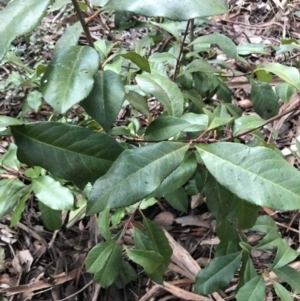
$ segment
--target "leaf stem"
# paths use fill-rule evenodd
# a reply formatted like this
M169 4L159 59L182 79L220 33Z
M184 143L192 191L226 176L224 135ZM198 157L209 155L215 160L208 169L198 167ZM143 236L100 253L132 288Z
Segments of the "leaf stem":
M83 29L85 33L88 43L90 47L95 48L94 45L94 43L90 32L84 18L81 10L77 1L78 0L72 0L73 5L77 15L81 23Z

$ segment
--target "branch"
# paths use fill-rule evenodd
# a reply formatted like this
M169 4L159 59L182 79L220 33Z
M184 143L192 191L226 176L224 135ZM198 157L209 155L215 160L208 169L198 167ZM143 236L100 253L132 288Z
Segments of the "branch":
M77 15L80 21L86 36L88 43L90 47L94 48L94 43L90 32L88 28L84 18L81 10L77 1L78 0L72 0L73 5Z

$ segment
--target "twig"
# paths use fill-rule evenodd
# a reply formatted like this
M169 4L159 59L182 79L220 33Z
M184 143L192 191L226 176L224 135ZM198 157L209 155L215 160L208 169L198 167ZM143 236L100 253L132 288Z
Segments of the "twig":
M183 50L185 39L186 39L187 35L190 25L191 20L190 19L187 23L184 35L183 40L181 44L180 50L177 58L176 65L174 73L173 79L175 82L179 68L180 60Z
M251 133L251 132L260 128L282 117L294 111L296 111L300 110L300 105L299 103L296 107L290 108L290 109L275 116L267 120L264 124L253 129L247 130L244 131L234 136L225 138L217 141L215 142L221 142L230 141L236 138L238 138L247 134Z
M83 29L85 33L88 43L90 46L90 47L94 48L94 43L90 32L84 18L78 3L77 0L72 0L73 5L77 15L81 23Z

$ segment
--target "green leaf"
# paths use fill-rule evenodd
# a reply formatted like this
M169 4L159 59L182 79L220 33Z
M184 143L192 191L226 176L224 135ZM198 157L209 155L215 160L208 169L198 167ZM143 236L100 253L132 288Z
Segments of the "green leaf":
M110 227L109 229L110 221L110 210L108 209L106 209L101 212L100 213L98 219L98 228L100 233L103 237L106 240L110 240Z
M26 98L26 100L29 106L36 112L37 112L42 102L42 94L38 91L34 90L36 91L29 92Z
M139 53L133 52L129 52L124 54L119 54L126 59L130 60L132 62L137 65L140 69L149 73L151 73L150 65L149 64L148 59L145 58L138 54Z
M22 215L25 209L26 202L28 199L31 193L31 187L29 187L23 195L18 203L15 208L13 212L11 217L11 221L10 225L11 227L15 227L20 221L22 217Z
M207 128L208 124L208 116L204 114L186 113L180 118L191 124L182 131L187 132L192 132L203 131Z
M260 82L250 79L251 85L251 96L250 94L251 101L253 105L254 110L263 118L266 119L273 117L278 114L279 110L278 96L276 94L270 84Z
M46 102L52 106L56 111L62 114L64 113L74 105L78 103L88 96L93 87L94 83L93 75L97 72L99 63L99 56L95 49L87 46L71 46L60 51L54 55L47 68L41 80L41 91Z
M196 59L189 63L184 70L180 75L182 75L188 73L200 72L207 73L219 73L220 71L221 70L214 67L204 59Z
M238 288L237 290L238 290L248 282L252 279L258 276L257 272L256 271L251 258L249 254L244 252L243 254L242 263L241 269L239 275L240 276Z
M299 71L294 67L285 66L281 64L277 63L274 63L260 69L266 70L265 71L273 73L281 78L286 82L293 86L299 91L300 91L300 78Z
M264 280L262 276L257 276L253 278L242 287L241 287L236 296L237 300L238 301L264 301L266 296L266 286Z
M151 195L151 196L156 197L160 197L166 194L169 194L173 192L177 189L184 185L192 176L194 173L197 166L196 158L194 153L192 152L188 152L190 153L187 153L184 159L180 164L169 176L165 178L157 190L154 191Z
M181 40L178 28L177 27L175 22L172 22L168 21L163 23L159 23L152 21L149 22L154 25L163 29L172 35L176 40L180 42Z
M56 0L49 10L47 11L51 12L54 11L59 10L65 5L72 2L70 1L72 0Z
M0 116L0 127L5 127L13 125L19 125L24 124L24 122L16 118L11 117L7 116Z
M217 246L216 251L215 258L235 253L240 251L241 249L239 245L240 239L236 230L233 226L228 220L224 219L221 222L217 221L217 226L216 230L218 238L220 239L220 243Z
M133 107L144 115L149 116L150 114L147 101L145 97L134 91L129 91L129 92L125 94L125 99L128 100Z
M1 156L0 157L0 164L6 167L11 168L17 171L20 169L21 165L20 161L17 158L17 147L15 144L11 143L10 142L8 149L6 153Z
M135 270L126 260L122 259L122 264L120 273L116 279L115 280L114 284L120 289L123 287L125 287L128 283L132 281L136 281L137 277Z
M188 20L192 18L222 14L227 12L227 5L226 1L222 0L209 0L204 2L200 0L187 0L183 2L179 0L173 0L171 6L169 0L164 0L156 1L146 0L142 2L138 0L124 0L121 2L117 0L111 0L106 4L108 9L120 11L130 11L135 13L135 14L148 16L149 17L165 17L169 19L177 21Z
M217 44L223 52L225 54L229 57L232 58L236 58L237 53L236 48L236 46L231 39L224 35L217 33L212 33L214 34L206 35L197 38L191 43L188 46L194 45L199 43L202 44L208 43L211 44Z
M166 194L165 197L168 203L174 208L179 211L187 213L188 209L189 201L184 189L181 187L178 188L178 189L173 192L169 194Z
M122 106L124 99L125 91L124 86L119 76L114 72L110 70L96 72L94 77L95 83L91 92L85 100L81 102L81 104L88 114L96 120L104 129L107 133L109 131L119 112Z
M148 75L144 74L142 75L137 75L136 80L138 84L143 91L148 94L153 94L164 106L167 111L168 111L169 115L177 117L181 117L183 110L184 99L182 94L178 86L167 77L157 74Z
M154 246L154 250L156 251L163 256L164 260L163 265L166 269L168 266L171 258L172 252L172 250L164 233L160 226L159 226L144 216L143 217L143 227L144 225L143 233L147 235L150 239L152 242Z
M234 122L233 129L233 135L236 135L246 130L250 130L255 129L265 124L265 121L259 117L254 115L246 115L236 119Z
M124 207L133 204L147 196L154 191L171 172L177 168L182 161L188 148L186 144L174 142L162 142L154 145L149 145L139 148L124 151L118 158L107 173L102 177L97 180L92 189L87 206L87 214L91 214L102 211L105 208L113 208Z
M42 167L56 176L64 179L73 181L76 185L83 187L89 182L93 182L102 175L104 175L115 160L123 150L119 143L109 136L96 133L87 129L77 126L68 125L56 122L38 122L33 124L16 126L11 127L12 133L16 141L18 148L18 156L23 156L23 162L29 165L37 165Z
M151 274L152 273L156 271L159 266L160 266L164 259L163 258L160 254L154 251L142 250L133 249L135 250L126 249L126 253L131 260L136 263L140 265L144 268L146 272Z
M83 29L81 24L79 20L78 22L75 23L66 28L66 29L64 33L58 40L55 45L54 54L56 54L60 51L65 49L68 47L72 46L76 46L78 42Z
M244 42L236 47L238 55L249 55L257 53L260 54L264 54L269 55L269 52L264 49L267 47L265 44L261 44L257 43L258 44Z
M134 242L136 249L145 250L156 250L154 244L149 237L142 232L136 228L134 228Z
M145 135L145 139L147 140L154 141L158 141L165 140L172 137L179 133L187 127L190 126L188 122L177 117L171 116L160 116L152 122L150 124L146 130Z
M0 216L2 216L8 214L15 206L19 200L22 195L23 194L27 194L29 189L30 189L30 186L26 186L20 181L16 179L3 179L5 180L0 180Z
M285 103L288 103L295 91L295 87L287 83L280 83L275 86L275 90L280 99Z
M300 173L275 152L270 149L263 147L250 147L241 144L225 143L203 144L197 146L200 155L207 168L217 181L239 197L253 204L286 211L289 210L298 210L300 207L300 188L298 184L300 181Z
M206 202L210 210L217 220L221 220L225 218L235 223L236 227L240 229L245 229L249 228L253 226L256 220L259 208L256 206L241 199L235 195L223 186L221 185L209 174L206 181L205 188Z
M299 295L300 293L300 273L294 269L288 266L284 266L279 268L274 268L273 271L282 281L288 283Z
M224 126L233 122L234 118L232 117L218 117L214 116L212 120L210 121L207 129L208 131L216 129L222 126Z
M43 203L50 208L54 210L72 210L74 205L74 201L73 196L69 189L60 185L60 183L49 176L40 176L40 177L32 179L32 188L37 198Z
M52 209L41 202L39 202L39 209L41 213L41 218L44 224L48 230L53 231L60 229L62 225L62 215L61 211Z
M281 239L279 243L276 256L272 266L274 268L279 268L288 264L296 259L300 254L300 253L290 247L286 239Z
M229 284L240 264L242 256L241 252L231 254L213 259L208 265L208 266L203 269L197 274L196 279L195 288L195 292L202 295L206 295L215 292L221 288Z
M266 215L264 216L259 216L255 224L252 228L253 231L256 231L266 233L266 234L257 246L257 248L262 250L269 249L274 249L278 247L281 241L281 237L279 233L278 228L276 224L272 218Z
M94 276L95 281L101 284L105 288L112 284L118 275L120 271L122 262L122 249L115 241L112 240L96 245L89 253L85 262L88 272L96 274Z
M33 30L37 26L44 14L47 8L50 3L50 0L29 0L25 1L21 0L15 0L9 2L7 6L0 11L0 18L1 22L0 29L1 42L0 47L0 61L2 60L6 53L9 48L10 44L13 40L19 36L25 35Z
M279 283L274 281L272 281L273 286L278 297L283 301L293 301L293 299L290 292L283 286Z

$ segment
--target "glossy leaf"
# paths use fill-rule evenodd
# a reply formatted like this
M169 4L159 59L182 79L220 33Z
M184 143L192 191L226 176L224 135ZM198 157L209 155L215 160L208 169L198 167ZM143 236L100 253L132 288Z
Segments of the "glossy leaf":
M185 190L181 187L178 188L178 189L173 192L172 192L169 194L165 194L165 197L168 203L174 208L179 211L187 213L188 209L188 203L189 205L187 194L186 196Z
M110 239L110 227L109 229L110 221L110 211L109 209L105 209L99 214L98 219L98 228L100 233L106 241Z
M262 147L250 147L241 144L223 143L215 143L208 145L201 144L197 146L200 155L207 168L217 181L239 197L254 204L281 210L298 210L300 207L300 188L298 184L300 180L300 173L279 155L270 149Z
M295 91L295 87L290 84L286 83L280 83L275 86L275 90L280 99L285 103L288 103Z
M15 206L19 200L22 194L22 193L26 194L28 189L30 189L30 187L25 185L20 181L16 179L2 179L4 180L0 180L0 216L2 216L8 214Z
M169 174L177 168L182 161L188 148L187 144L172 142L163 142L153 145L149 145L139 148L124 151L118 158L107 173L96 181L92 189L87 206L87 214L91 214L102 211L105 208L115 208L128 206L133 204L147 196L155 190Z
M2 60L6 53L9 48L11 42L16 38L20 36L24 35L32 31L39 23L45 12L47 8L50 3L50 0L15 0L9 2L7 6L0 11L0 18L1 22L0 27L0 34L1 38L0 49L0 61Z
M272 271L284 282L285 282L291 286L293 290L295 290L299 295L300 293L300 273L294 269L288 266L284 266L279 268L274 268Z
M258 43L251 43L245 42L236 47L238 55L247 55L256 54L254 53L269 55L269 53L266 49L267 45Z
M267 119L273 117L279 113L279 108L278 97L271 86L270 85L266 83L260 82L250 79L251 85L251 92L250 96L252 104L254 109L262 118Z
M124 0L121 2L117 0L111 0L106 4L108 9L123 11L130 11L135 13L135 14L148 16L149 17L165 17L169 19L177 21L186 20L193 18L207 16L222 14L227 12L227 5L226 1L222 0L209 0L204 2L200 0L195 1L187 0L184 2L177 0L172 1L172 6L168 0L154 0L156 1L147 0L142 2L138 0Z
M253 231L256 231L266 233L266 234L259 243L256 247L259 249L263 250L274 249L278 247L282 239L279 233L278 228L276 224L272 218L266 215L264 216L259 216L255 224L252 228Z
M242 263L242 264L239 275L240 276L238 288L237 290L238 290L248 282L252 279L258 276L257 272L256 271L251 258L249 254L244 252L243 254Z
M120 271L122 260L122 249L115 241L111 240L97 245L89 252L85 262L86 266L88 272L95 274L94 277L96 282L100 283L104 288L112 284L118 275Z
M133 268L129 262L123 259L122 260L121 271L117 278L115 279L114 283L120 290L123 286L124 288L128 283L132 281L136 281L137 277L137 275L134 268Z
M266 296L266 287L263 276L257 276L253 278L242 287L241 287L236 296L237 300L238 301L264 301Z
M15 227L20 221L22 217L23 211L24 213L26 203L32 191L31 192L31 187L28 187L28 189L26 189L26 191L20 199L20 200L13 211L12 215L11 216L11 221L10 225L11 227Z
M39 201L40 201L50 208L54 210L73 210L74 201L73 196L69 189L60 185L60 183L49 176L40 176L40 177L32 179L32 188L35 194Z
M150 114L147 101L145 97L134 91L129 91L129 92L125 94L125 99L129 101L134 108L143 114L147 116L151 115Z
M38 122L28 125L12 126L11 129L18 148L18 156L23 158L21 161L29 165L37 165L42 167L56 176L64 179L73 181L77 185L83 187L89 182L94 182L97 178L106 173L109 168L123 150L123 148L113 139L105 135L98 134L82 127L53 122Z
M233 122L234 118L232 117L220 117L214 116L212 120L210 120L207 130L213 130L218 128L222 126L224 126Z
M144 216L143 219L143 227L144 225L143 233L149 237L154 247L154 250L160 254L163 258L164 259L162 263L154 273L148 273L148 276L154 281L162 285L163 279L162 277L170 262L172 253L172 250L165 235L163 231L160 227L150 220L148 219Z
M0 127L6 127L12 125L19 125L24 124L24 122L16 118L11 117L7 116L0 116Z
M156 190L150 195L153 197L160 197L166 194L169 194L173 192L177 189L182 186L191 178L194 173L197 166L196 158L194 153L190 152L191 153L187 153L184 159L180 164L169 176L165 178L157 190Z
M259 117L254 115L246 115L236 119L234 122L233 129L233 135L236 135L246 130L250 130L255 129L265 124L265 121Z
M286 66L278 63L274 63L260 69L266 70L265 71L273 73L281 78L286 82L293 86L299 91L300 91L300 75L298 70L294 67Z
M221 242L217 245L216 250L215 258L216 258L231 254L241 251L241 249L239 245L240 239L237 232L235 228L228 220L224 218L222 221L217 220L217 224L216 231L217 235Z
M79 20L78 22L75 23L66 28L66 29L64 33L57 41L55 45L54 54L58 53L58 52L67 48L68 47L72 46L76 46L78 42L83 29L81 24Z
M181 38L180 37L179 31L177 27L175 22L172 22L168 21L163 23L159 23L152 21L149 22L154 25L163 29L171 34L176 40L180 42Z
M236 226L240 229L244 229L252 227L256 221L257 215L259 208L256 206L241 199L235 195L219 183L209 174L205 186L205 194L207 198L206 202L209 208L217 220L221 220L225 218L234 222Z
M129 53L121 54L122 57L131 61L139 67L140 69L149 73L151 73L150 65L149 64L148 60L137 53L135 52L127 52Z
M147 140L154 141L158 141L165 140L172 137L179 133L191 124L184 120L177 117L171 116L160 116L152 122L150 124L147 128L145 134L145 139Z
M279 283L274 281L272 281L273 286L278 297L283 301L293 301L293 299L290 292L283 286Z
M88 96L92 89L94 84L94 80L93 76L97 72L99 63L99 56L95 49L87 46L72 46L56 53L50 62L41 80L41 91L46 102L54 108L58 112L62 114L64 113L74 105L78 103Z
M163 258L160 254L154 251L142 250L132 249L134 250L128 249L127 248L126 253L131 260L136 263L140 265L144 268L146 272L151 274L152 273L156 271L159 266L160 266L164 259Z
M272 266L274 267L272 268L279 268L288 264L296 259L300 254L300 253L290 247L286 239L281 239L278 245L277 253Z
M220 71L220 70L214 67L204 59L196 59L194 60L188 64L184 70L180 75L188 73L199 72L199 71L205 73L219 73Z
M62 215L61 211L52 209L41 202L39 202L39 209L41 213L41 218L45 226L48 230L53 231L60 229L62 224Z
M224 35L217 33L201 36L197 38L190 44L187 46L194 45L199 43L201 44L206 43L213 44L217 44L223 52L225 54L229 57L232 58L236 58L237 53L236 48L236 46L231 39Z
M124 99L125 91L124 86L119 76L114 72L110 70L96 72L94 77L95 81L94 85L92 90L88 96L81 104L88 114L96 120L104 129L107 133L109 131L119 112L122 106Z
M208 265L208 266L203 269L197 274L196 279L195 288L195 292L202 295L206 295L215 292L229 283L233 277L240 264L242 256L242 253L238 252L238 253L231 254L213 259Z
M138 84L143 91L148 94L152 94L160 101L171 116L179 117L182 115L183 111L184 98L178 86L167 77L157 74L148 75L142 74L144 75L137 75L136 80Z
M180 118L191 124L182 131L186 132L192 132L203 131L207 128L208 122L208 116L204 114L186 113Z

